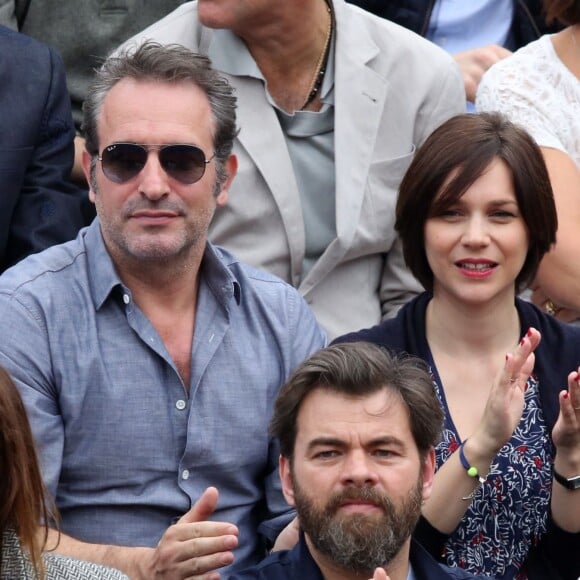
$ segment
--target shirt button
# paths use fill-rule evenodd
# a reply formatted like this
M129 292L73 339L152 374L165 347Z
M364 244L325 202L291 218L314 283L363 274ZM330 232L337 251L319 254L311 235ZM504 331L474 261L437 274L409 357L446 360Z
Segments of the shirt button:
M183 400L178 400L175 405L178 410L184 410L186 407L186 402Z
M123 302L127 305L129 304L131 300L129 295L127 294L123 294Z
M185 469L182 473L182 478L185 480L189 479L190 474L189 470Z

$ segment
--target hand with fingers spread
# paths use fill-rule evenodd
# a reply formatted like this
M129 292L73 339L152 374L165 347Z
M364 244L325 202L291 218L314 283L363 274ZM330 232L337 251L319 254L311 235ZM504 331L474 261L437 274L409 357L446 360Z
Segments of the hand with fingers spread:
M234 558L232 551L238 544L238 528L231 523L207 521L207 518L216 510L218 499L218 489L209 486L186 514L174 525L168 528L155 549L148 576L143 577L175 580L199 578L206 580L219 580L219 574L216 570L233 562Z
M494 453L498 451L512 435L521 418L524 406L524 396L528 379L533 370L535 359L534 351L540 343L541 337L539 332L535 328L530 328L514 351L506 355L506 362L494 381L484 412L481 423L471 439L477 439L481 448Z

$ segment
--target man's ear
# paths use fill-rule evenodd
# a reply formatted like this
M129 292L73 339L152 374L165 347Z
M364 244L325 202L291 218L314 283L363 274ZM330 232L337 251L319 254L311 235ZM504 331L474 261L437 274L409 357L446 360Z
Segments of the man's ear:
M427 453L426 453L422 467L423 485L422 497L424 501L430 498L432 491L434 479L436 464L435 450L432 446Z
M228 199L229 191L230 186L237 173L238 165L238 160L236 154L231 154L224 164L224 169L227 175L227 177L225 181L222 185L219 193L216 198L216 206L222 206L226 204Z
M284 456L280 455L279 460L279 472L282 485L282 489L284 496L286 500L289 505L295 507L293 483L291 473L290 460Z
M86 149L83 149L81 158L83 171L87 182L89 186L89 198L92 203L95 203L95 193L93 190L91 183L92 183L90 175L91 156Z

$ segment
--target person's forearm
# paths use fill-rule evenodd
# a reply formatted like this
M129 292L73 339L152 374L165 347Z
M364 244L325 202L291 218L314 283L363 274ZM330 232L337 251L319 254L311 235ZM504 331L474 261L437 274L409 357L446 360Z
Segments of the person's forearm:
M149 580L152 576L151 564L154 549L143 547L128 547L88 543L80 541L55 530L49 530L46 549L51 550L63 555L104 565L118 569L128 575L131 579L140 580Z
M580 311L580 263L577 258L580 250L580 239L578 235L578 224L580 220L580 206L578 202L580 194L580 172L572 159L563 152L548 148L541 148L550 177L557 209L558 225L556 245L542 258L536 277L535 283L556 306Z
M422 513L429 523L440 532L447 534L451 534L460 522L471 503L471 496L480 484L478 477L470 477L461 463L458 450L439 468L435 476L432 494L425 504ZM495 452L486 451L477 444L475 440L470 439L465 445L464 452L471 466L476 467L482 477L486 477Z

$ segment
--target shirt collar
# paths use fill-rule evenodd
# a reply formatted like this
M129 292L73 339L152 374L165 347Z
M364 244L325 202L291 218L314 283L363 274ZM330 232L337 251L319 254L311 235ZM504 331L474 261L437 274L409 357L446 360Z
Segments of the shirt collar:
M98 218L86 230L85 241L89 270L89 283L96 311L100 309L113 291L118 288L123 292L130 292L123 284L117 272L103 239ZM232 297L238 306L241 301L241 287L230 266L237 261L208 242L205 249L200 271L201 276L216 298L224 307L228 307Z

